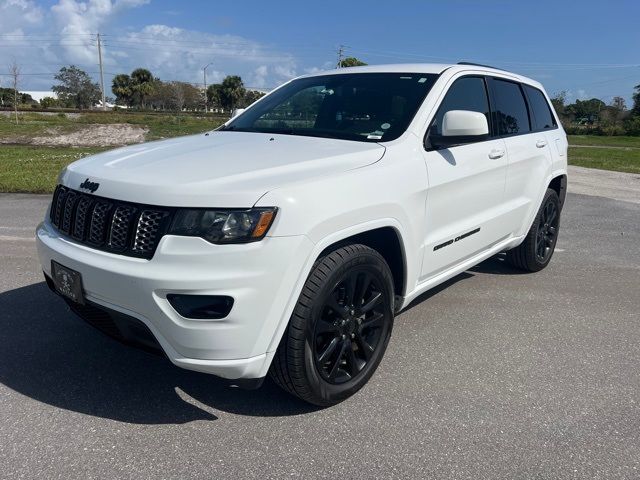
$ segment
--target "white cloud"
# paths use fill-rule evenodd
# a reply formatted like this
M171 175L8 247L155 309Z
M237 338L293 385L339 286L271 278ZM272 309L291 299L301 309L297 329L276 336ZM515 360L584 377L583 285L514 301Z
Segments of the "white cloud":
M284 80L288 80L292 78L297 76L297 74L294 65L285 65L281 64L274 67L274 72L280 79Z
M266 81L268 73L268 68L266 65L262 65L254 69L253 75L250 80L250 86L257 88L264 88L266 85Z
M304 71L305 74L316 74L325 71L330 70L335 68L335 63L330 61L329 61L322 63L321 67L314 66L312 67L305 68Z
M148 25L133 32L119 22L124 13L147 4L150 0L59 0L47 11L31 0L0 0L0 32L4 46L14 40L16 48L4 47L1 53L16 57L23 66L23 71L51 71L51 77L23 77L24 89L48 89L53 83L53 74L63 65L75 64L96 76L97 62L96 32L108 32L103 37L103 60L105 67L105 81L109 86L113 73L127 73L138 67L148 68L156 76L164 80L181 80L201 84L203 80L202 66L212 63L207 72L207 83L219 82L228 74L241 75L248 86L263 88L273 87L295 76L297 61L291 54L241 36L194 31L161 24ZM7 37L9 32L14 32L15 37Z
M240 74L248 86L263 88L273 87L295 75L295 58L288 53L269 49L260 43L243 37L232 35L221 35L182 29L165 25L147 25L138 32L131 32L119 37L107 37L105 44L106 63L129 70L141 65L149 69L157 76L166 80L180 80L196 83L202 83L204 65L213 64L207 70L208 83L220 81L228 74ZM125 53L127 57L127 62L121 61Z
M17 36L23 34L22 26L35 26L41 23L43 18L43 11L36 3L30 0L2 0L0 3L0 33L4 34Z

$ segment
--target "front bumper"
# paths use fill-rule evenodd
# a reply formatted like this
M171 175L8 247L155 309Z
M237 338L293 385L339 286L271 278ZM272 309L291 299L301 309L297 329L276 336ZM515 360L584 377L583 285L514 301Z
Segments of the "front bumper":
M313 247L312 243L306 236L267 237L259 242L235 245L214 245L199 238L164 235L152 260L138 259L92 249L59 234L47 220L38 226L36 234L38 254L45 274L51 276L51 259L81 273L85 297L88 301L139 320L149 329L168 358L178 366L231 379L260 378L266 375L277 343L282 324L287 321L290 309ZM228 295L234 298L234 305L227 317L217 320L198 320L184 318L175 311L166 298L169 293L212 295Z

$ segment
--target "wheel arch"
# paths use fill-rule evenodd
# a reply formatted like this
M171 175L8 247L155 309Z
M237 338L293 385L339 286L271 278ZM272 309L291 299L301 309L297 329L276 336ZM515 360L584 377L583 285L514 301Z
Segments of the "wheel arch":
M566 196L567 190L567 174L561 174L552 178L547 187L555 191L558 195L559 200L560 204L560 210L562 210Z
M394 292L396 296L404 296L406 291L407 279L407 266L406 253L400 232L395 228L391 226L383 226L356 233L334 241L325 247L323 249L317 257L316 261L334 250L348 244L363 244L375 250L380 253L387 263L391 271L394 282Z

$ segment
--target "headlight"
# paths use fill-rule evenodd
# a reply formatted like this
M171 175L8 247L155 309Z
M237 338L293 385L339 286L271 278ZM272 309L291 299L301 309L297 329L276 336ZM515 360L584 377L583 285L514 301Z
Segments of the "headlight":
M246 243L260 240L265 236L275 217L278 208L254 208L246 210L235 209L223 210L191 209L179 209L175 215L168 233L176 235L201 237L212 243Z

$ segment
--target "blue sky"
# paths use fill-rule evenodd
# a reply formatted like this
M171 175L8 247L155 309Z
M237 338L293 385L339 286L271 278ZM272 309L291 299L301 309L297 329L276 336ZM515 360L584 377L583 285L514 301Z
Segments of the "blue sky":
M228 74L240 74L248 86L270 88L293 76L328 68L335 64L337 45L347 45L346 53L372 63L440 62L475 61L513 70L541 81L550 93L567 90L570 99L599 97L608 102L617 94L630 101L633 86L640 84L640 1L532 1L528 2L455 0L447 1L334 1L312 2L296 1L264 2L246 0L242 2L145 0L91 0L84 3L73 0L40 1L26 0L0 0L0 73L7 71L5 65L15 57L24 72L23 89L48 89L52 83L49 73L66 64L75 63L92 72L96 71L96 49L92 34L104 33L106 80L109 84L113 74L144 66L163 79L202 82L202 65L213 62L208 69L209 82L219 80Z

